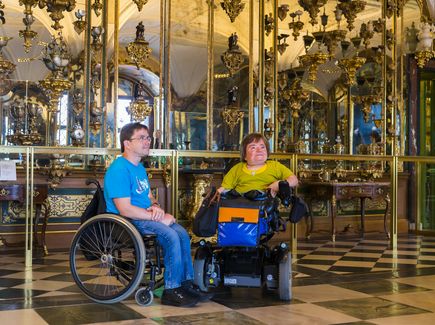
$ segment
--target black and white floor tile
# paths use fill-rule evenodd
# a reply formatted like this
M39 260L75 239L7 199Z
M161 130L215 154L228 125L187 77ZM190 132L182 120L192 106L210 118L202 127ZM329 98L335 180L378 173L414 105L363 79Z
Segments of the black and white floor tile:
M0 255L0 324L95 324L99 323L134 324L342 324L435 324L435 237L399 236L397 255L390 249L388 240L382 238L370 237L366 239L339 239L335 243L325 240L308 240L298 242L298 255L293 257L292 273L293 299L289 302L280 301L276 295L262 293L260 289L239 288L219 291L211 301L192 308L178 308L161 305L158 297L149 307L138 306L133 299L112 305L96 304L85 297L76 286L69 272L68 251L51 251L49 256L34 258L32 270L25 270L23 252L3 249Z

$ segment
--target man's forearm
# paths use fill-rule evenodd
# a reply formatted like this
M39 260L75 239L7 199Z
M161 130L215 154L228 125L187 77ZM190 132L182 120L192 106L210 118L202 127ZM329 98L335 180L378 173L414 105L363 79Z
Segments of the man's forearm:
M143 208L142 208L132 205L124 207L123 206L120 210L118 207L120 214L131 219L138 220L152 220L152 213L149 211Z

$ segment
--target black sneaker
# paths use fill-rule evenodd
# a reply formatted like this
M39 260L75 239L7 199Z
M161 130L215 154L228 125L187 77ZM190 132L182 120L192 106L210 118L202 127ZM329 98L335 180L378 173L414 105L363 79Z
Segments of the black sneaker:
M180 307L192 307L194 306L198 303L199 299L198 298L188 294L180 287L172 289L165 289L163 292L161 299L161 303L164 305L168 305Z
M208 293L200 290L200 288L196 285L189 281L190 282L183 283L182 288L185 292L194 297L198 298L200 302L204 302L209 300L213 297L213 293Z

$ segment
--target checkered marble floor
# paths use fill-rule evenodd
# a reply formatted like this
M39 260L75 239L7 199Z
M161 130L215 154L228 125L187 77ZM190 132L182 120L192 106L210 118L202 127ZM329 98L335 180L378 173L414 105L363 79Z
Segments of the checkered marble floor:
M151 306L145 307L138 306L133 299L112 305L95 304L82 294L73 281L69 272L68 251L51 251L48 257L35 257L31 270L25 271L23 252L2 249L0 256L0 324L85 324L106 323L131 324L341 324L435 324L435 238L427 237L403 236L399 237L397 255L390 249L388 241L380 237L369 237L365 239L341 239L335 243L325 240L299 241L297 255L293 259L293 299L289 302L280 301L274 293L265 294L259 289L238 288L218 291L212 301L200 304L192 308L178 308L160 305L160 299L156 298Z

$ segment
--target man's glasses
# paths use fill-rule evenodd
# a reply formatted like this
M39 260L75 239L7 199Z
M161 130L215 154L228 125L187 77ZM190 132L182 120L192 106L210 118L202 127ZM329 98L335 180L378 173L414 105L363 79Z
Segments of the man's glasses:
M148 141L146 142L151 142L151 139L153 139L149 136L141 136L137 138L133 138L129 139L129 141L138 140L142 142Z

